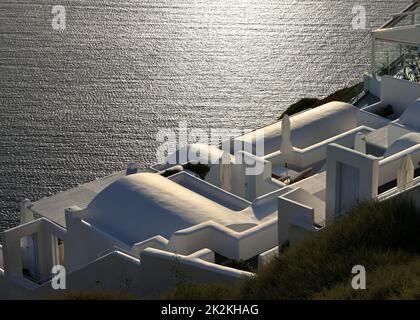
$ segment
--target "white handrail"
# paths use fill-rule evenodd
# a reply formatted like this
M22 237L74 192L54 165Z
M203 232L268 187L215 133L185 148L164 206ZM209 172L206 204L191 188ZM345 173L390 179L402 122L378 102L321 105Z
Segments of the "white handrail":
M417 12L416 10L419 6L420 5L420 1L418 0L416 1L415 1L403 10L401 13L393 15L391 19L386 23L383 25L382 25L380 29L390 28L395 26L397 24L404 19L404 17L413 13L413 12Z
M407 183L402 186L398 187L398 186L384 192L377 196L376 198L378 201L382 201L390 198L405 191L409 190L419 185L420 185L420 176L413 179L413 181Z

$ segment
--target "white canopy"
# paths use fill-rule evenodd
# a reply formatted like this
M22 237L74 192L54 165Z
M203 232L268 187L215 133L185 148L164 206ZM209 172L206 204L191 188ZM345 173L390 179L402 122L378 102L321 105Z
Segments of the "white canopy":
M281 151L282 155L287 155L293 152L293 147L291 141L291 129L290 120L288 115L285 115L282 120L282 124L281 128L282 134L282 138Z
M407 188L412 186L413 181L414 177L414 167L413 162L410 155L407 155L402 159L401 164L398 170L397 179L397 185L399 190L403 190Z

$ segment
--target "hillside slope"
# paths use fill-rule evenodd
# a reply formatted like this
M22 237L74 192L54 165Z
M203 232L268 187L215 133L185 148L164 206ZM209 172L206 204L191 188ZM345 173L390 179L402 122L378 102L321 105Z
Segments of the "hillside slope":
M359 94L363 91L363 83L358 83L358 84L348 87L339 90L331 94L326 97L321 99L310 97L306 97L301 99L295 103L289 106L282 114L279 119L283 118L286 114L290 116L308 109L315 108L330 102L335 101L348 102Z

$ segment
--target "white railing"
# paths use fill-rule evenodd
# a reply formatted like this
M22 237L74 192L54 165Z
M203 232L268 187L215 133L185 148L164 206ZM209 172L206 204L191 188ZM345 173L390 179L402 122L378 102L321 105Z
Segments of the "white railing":
M383 201L387 199L391 198L401 193L416 187L420 185L420 176L418 177L417 177L412 181L402 186L398 187L398 186L384 192L377 196L376 199L379 201Z
M407 18L411 16L412 18L409 24L411 25L415 24L416 20L416 15L420 15L420 11L416 10L420 7L420 1L414 1L413 3L406 8L400 13L396 14L394 14L390 20L381 27L381 29L390 28L397 26L399 24Z

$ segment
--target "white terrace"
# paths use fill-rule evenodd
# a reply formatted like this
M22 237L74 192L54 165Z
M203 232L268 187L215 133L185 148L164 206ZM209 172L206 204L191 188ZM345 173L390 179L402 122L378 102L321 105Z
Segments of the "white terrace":
M180 278L194 281L211 282L235 281L253 274L221 265L228 259L243 259L258 268L279 251L278 247L288 242L293 245L307 235L318 232L336 217L363 200L376 199L381 200L402 194L413 196L419 192L420 140L420 84L411 74L417 75L414 64L420 43L416 17L411 25L398 26L402 16L397 16L387 26L373 33L375 40L401 45L399 60L387 65L386 72L378 73L377 68L365 78L365 90L354 103L332 102L281 120L230 141L231 149L225 152L216 147L195 144L187 147L203 162L211 158L219 160L209 165L210 170L203 180L182 162L175 166L162 163L141 171L131 164L127 170L36 202L23 201L21 205L21 225L3 232L0 259L0 298L37 298L61 294L51 288L51 267L58 264L64 265L67 271L67 287L71 290L125 291L140 296L158 294L173 286ZM264 144L264 154L257 156L243 150L234 150L238 142L254 146ZM406 10L403 16L416 15L416 4ZM263 168L256 174L246 174L257 165ZM376 59L377 47L373 45L374 65L380 63Z

